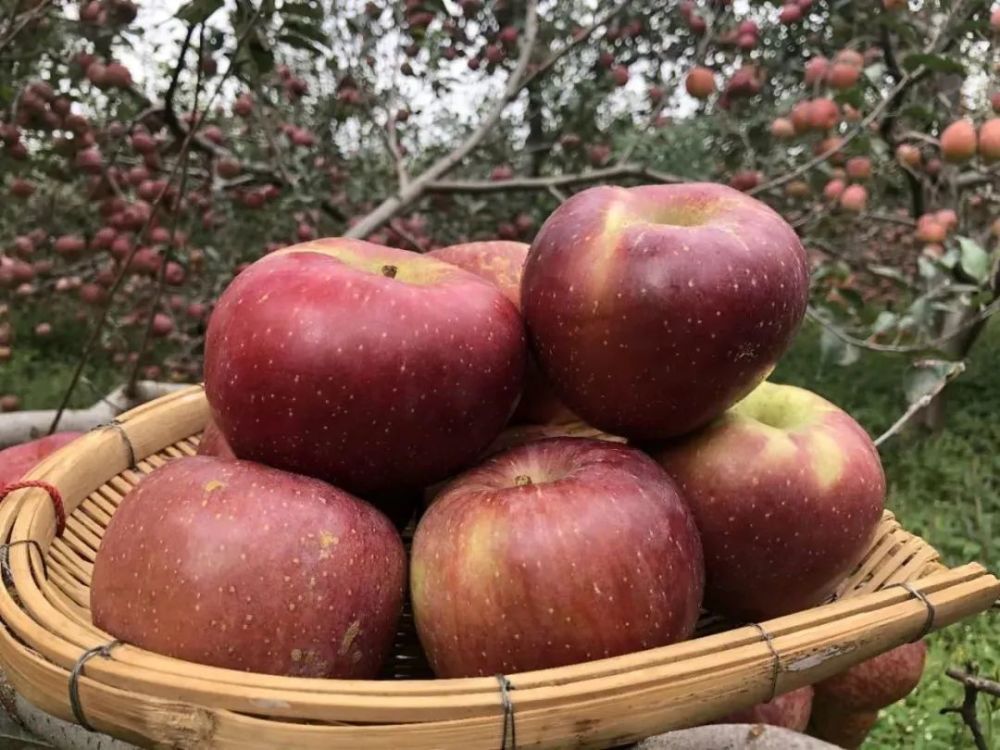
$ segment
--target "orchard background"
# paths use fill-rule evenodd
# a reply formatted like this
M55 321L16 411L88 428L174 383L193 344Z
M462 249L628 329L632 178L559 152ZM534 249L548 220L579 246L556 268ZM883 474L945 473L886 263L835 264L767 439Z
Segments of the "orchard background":
M994 567L1000 560L1000 427L1000 327L989 319L997 311L1000 159L1000 14L985 0L789 0L785 5L757 0L405 0L201 0L141 5L130 0L5 0L0 6L0 406L0 446L52 428L52 409L89 407L117 387L114 404L147 397L168 383L197 382L206 321L216 296L242 267L272 249L314 237L348 235L419 252L467 240L498 238L529 241L543 220L567 195L591 185L707 180L726 183L768 202L797 229L810 254L814 282L807 324L774 378L816 389L849 410L880 440L891 488L889 506L954 562L976 559ZM887 712L866 747L969 747L973 736L957 715L938 712L962 703L964 686L944 676L949 665L999 677L996 612L933 637L930 664L920 689ZM980 695L977 717L987 742L1000 742L1000 700Z

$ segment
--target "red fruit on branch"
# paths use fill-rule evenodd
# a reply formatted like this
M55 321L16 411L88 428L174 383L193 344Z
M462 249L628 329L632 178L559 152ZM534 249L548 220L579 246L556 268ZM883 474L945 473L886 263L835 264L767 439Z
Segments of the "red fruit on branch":
M866 208L868 197L868 192L866 188L860 185L849 185L844 189L839 198L839 203L843 209L856 213L860 213Z
M690 95L698 99L705 99L712 95L716 89L716 85L713 71L707 68L698 66L693 68L688 74L685 81L685 88Z
M984 162L988 164L992 163L1000 159L1000 118L992 118L981 124L978 135L978 151Z
M151 330L151 334L156 337L164 337L173 332L174 328L173 320L169 316L164 313L156 313L153 318Z
M977 148L977 134L974 124L968 120L959 120L947 126L940 136L940 147L942 155L946 160L953 162L966 162L975 155Z

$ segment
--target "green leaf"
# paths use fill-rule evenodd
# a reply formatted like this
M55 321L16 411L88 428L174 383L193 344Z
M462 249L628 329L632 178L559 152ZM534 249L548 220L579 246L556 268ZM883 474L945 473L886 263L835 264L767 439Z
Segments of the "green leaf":
M880 334L885 332L895 327L898 322L898 315L888 310L882 310L878 315L873 325L872 331L873 335Z
M904 378L904 391L908 403L912 404L931 392L944 380L952 376L957 368L962 367L961 363L952 362L944 360L927 360L907 372Z
M218 10L223 7L223 0L191 0L178 10L176 17L189 23L194 24L199 24L204 22L213 14Z
M858 360L860 353L857 347L844 341L828 328L823 327L821 332L820 339L821 360L825 362L832 362L841 366L849 366Z
M960 267L970 277L980 283L987 281L990 273L990 257L986 250L973 240L966 237L957 237L960 249Z
M944 56L925 53L915 53L906 56L902 62L903 67L908 71L912 71L922 66L934 72L949 73L965 75L965 68L960 62Z

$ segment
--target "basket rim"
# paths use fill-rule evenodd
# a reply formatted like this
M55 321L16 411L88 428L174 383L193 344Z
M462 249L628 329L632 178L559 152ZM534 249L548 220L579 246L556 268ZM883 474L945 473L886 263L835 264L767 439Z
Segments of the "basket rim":
M196 704L300 718L329 719L333 714L354 721L437 721L444 715L454 718L496 717L500 697L494 677L406 680L342 680L265 675L197 664L149 652L134 646L121 646L111 658L89 661L87 675L108 685L162 698L182 698ZM615 692L630 695L676 683L702 680L707 672L719 671L718 654L723 650L732 661L730 668L750 675L747 690L766 699L773 662L772 651L753 624L649 650L574 665L507 675L516 689L518 711L539 709L567 701L598 700ZM153 454L199 431L208 415L202 387L194 386L133 409L111 424L88 433L43 461L28 477L53 481L57 486L84 472L81 459L99 450L117 458L117 463L67 494L67 511L71 513L103 484L128 470L129 452L125 442L131 440L141 467L154 467ZM846 631L874 618L896 646L919 632L927 610L905 590L885 588L762 623L776 644L799 656L785 664L780 677L783 685L797 686L816 664L816 632L838 627ZM12 632L50 663L62 669L70 668L84 650L112 639L93 625L86 627L55 608L40 585L42 564L27 544L10 548L10 569L20 605L5 591L0 591L0 614ZM985 608L983 603L1000 595L1000 582L977 563L950 570L934 562L933 548L905 531L888 511L881 524L882 541L898 531L929 550L907 574L928 597L940 601L940 626ZM0 530L12 541L33 538L51 555L55 518L47 494L36 489L15 492L0 509ZM151 440L148 422L169 408L182 413L181 430L196 426L178 439ZM853 649L858 661L870 644L860 642ZM296 703L287 713L279 702Z

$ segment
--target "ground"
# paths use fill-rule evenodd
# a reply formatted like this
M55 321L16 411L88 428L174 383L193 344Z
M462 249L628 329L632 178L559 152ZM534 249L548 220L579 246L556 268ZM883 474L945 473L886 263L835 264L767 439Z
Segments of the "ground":
M968 370L947 391L947 427L935 436L907 433L891 439L882 449L890 488L888 504L908 529L931 541L949 565L978 560L995 571L1000 563L1000 423L996 418L1000 412L1000 322L995 322L974 349ZM931 636L929 663L922 684L906 701L887 710L866 745L866 750L906 748L932 750L971 747L970 735L956 715L940 716L939 709L961 703L961 687L943 675L946 667L974 662L985 676L1000 677L1000 612L994 611ZM793 383L815 390L849 411L875 436L889 426L904 409L901 385L907 364L903 358L870 353L848 368L821 364L817 332L807 326L773 376L774 381ZM78 349L81 333L68 328L41 348L18 346L13 361L0 370L0 393L17 392L28 407L52 406L74 366L64 353ZM89 369L89 387L78 390L77 405L86 405L111 389L120 375L106 365ZM989 741L1000 747L1000 701L980 696L980 717Z

